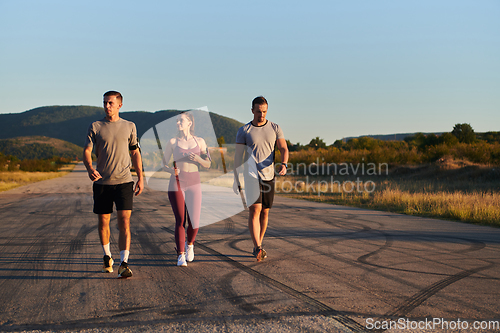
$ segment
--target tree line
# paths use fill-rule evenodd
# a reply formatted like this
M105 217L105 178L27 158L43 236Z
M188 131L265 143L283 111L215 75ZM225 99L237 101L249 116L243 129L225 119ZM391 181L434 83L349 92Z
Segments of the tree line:
M0 171L15 171L38 172L54 172L59 170L62 166L71 162L70 158L55 156L51 158L43 159L24 159L22 160L12 155L5 155L0 152Z
M292 153L290 159L291 163L315 163L318 156L325 162L365 162L399 164L416 164L434 162L440 159L448 157L455 159L469 161L473 163L496 165L500 164L500 132L490 132L476 134L470 124L456 124L451 132L442 133L442 135L417 133L407 137L402 141L387 141L366 137L362 137L350 139L346 142L337 139L333 144L328 146L320 137L313 138L307 145L293 144L287 140L288 148Z

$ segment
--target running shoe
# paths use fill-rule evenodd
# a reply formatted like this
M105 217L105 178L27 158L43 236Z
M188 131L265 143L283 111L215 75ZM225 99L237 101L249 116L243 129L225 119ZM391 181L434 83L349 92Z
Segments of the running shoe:
M254 249L252 253L256 258L258 262L262 261L265 257L264 256L265 252L262 248L261 246L254 248Z
M186 251L186 261L188 262L192 262L194 259L194 244L192 245L188 245L186 241L185 247Z
M264 247L260 246L256 248L255 247L252 253L257 259L259 261L263 260L263 259L267 258L267 252L262 248Z
M256 255L255 255L258 262L262 261L264 259L263 254L263 250L261 248L257 248L256 251Z
M267 257L267 253L263 247L261 247L262 255L262 259L266 259Z
M103 265L102 272L105 273L111 273L113 272L113 268L112 267L114 262L112 258L110 256L106 255L103 258L104 263Z
M177 266L185 267L187 266L186 257L185 253L181 253L178 257Z
M127 278L132 276L132 270L128 267L128 263L126 262L122 262L119 267L118 274L118 278Z

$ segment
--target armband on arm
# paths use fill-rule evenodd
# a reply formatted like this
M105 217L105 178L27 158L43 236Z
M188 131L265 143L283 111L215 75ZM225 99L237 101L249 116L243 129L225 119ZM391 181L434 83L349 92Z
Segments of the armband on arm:
M206 153L199 154L201 155L199 156L203 159L207 159L207 157L209 161L212 161L211 157L209 153L208 148L206 149Z
M131 145L129 146L129 150L133 151L134 150L138 149L139 148L139 144L135 144L137 145Z

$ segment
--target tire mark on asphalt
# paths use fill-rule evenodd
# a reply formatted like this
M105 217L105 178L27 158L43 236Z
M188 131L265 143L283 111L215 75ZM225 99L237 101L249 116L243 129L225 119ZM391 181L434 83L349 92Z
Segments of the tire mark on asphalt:
M203 243L205 244L214 244L221 243L226 241L231 240L235 237L238 237L248 232L245 228L244 230L236 234L234 234L231 236L226 237L212 240L208 240Z
M233 234L234 232L234 224L235 224L233 220L229 217L224 220L224 234Z
M406 269L401 269L374 264L367 261L368 258L390 248L393 244L393 235L386 233L382 230L373 229L364 225L362 222L373 224L374 222L381 227L385 226L381 223L363 219L357 215L347 213L345 217L346 219L350 218L351 220L345 228L355 224L355 225L363 229L352 233L347 233L344 238L333 242L328 242L329 245L348 239L355 239L357 234L361 234L363 232L378 232L385 237L385 244L380 248L362 256L357 259L358 262L374 267L385 269L400 271L434 275L448 276L450 274L444 273L424 272ZM463 254L480 250L484 248L487 245L483 242L471 239L452 236L439 235L439 238L445 238L450 242L454 240L460 240L471 244L468 248L454 251L447 251L450 253ZM319 218L315 221L320 221L336 227L340 227L345 224L340 221L340 223L333 222L323 218ZM411 238L417 238L421 235L421 238L428 238L432 235L420 234L405 234L398 237ZM293 210L294 206L282 204L289 211ZM268 230L268 234L273 234L274 231L271 226ZM303 208L300 210L306 210L312 213L314 209ZM338 257L321 253L324 255L337 259ZM338 217L330 217L333 219L343 219ZM397 215L386 215L392 217L397 217ZM353 223L352 220L360 221L357 223ZM310 248L308 250L314 250Z
M231 303L237 306L242 310L247 313L256 312L261 310L252 304L247 302L246 299L247 297L243 295L238 295L234 290L232 286L232 281L241 271L237 271L233 271L227 274L222 278L221 283L227 287L225 288L221 288L221 291L225 299Z
M305 303L310 305L320 310L320 314L327 315L334 319L341 324L354 332L368 332L365 328L352 319L327 305L313 298L282 283L251 268L201 243L197 242L197 246L207 252L213 255L221 258L235 267L253 276L264 283L272 286ZM173 233L173 231L165 227L161 228L169 233Z
M429 286L421 290L417 293L412 296L402 304L390 312L389 311L384 317L398 318L407 316L409 313L435 294L454 283L466 278L474 274L492 267L496 264L491 263L490 264L472 269L463 271L456 274L452 275Z
M32 230L36 233L31 236L31 242L25 248L24 252L13 261L17 269L26 269L27 274L29 272L30 284L37 284L40 279L45 279L45 276L39 276L44 269L45 264L43 260L50 251L57 246L55 240L58 230L58 222L62 219L52 219L49 223L45 223L43 228L27 228L28 225L34 225L40 222L36 216L32 217L28 215L30 218L24 218L23 228L17 229L24 234ZM16 298L25 280L24 277L17 277L9 280L8 288L2 287L8 281L5 278L0 284L2 292L1 298L10 300ZM44 307L42 303L38 313L31 315L38 318L44 309ZM9 303L3 302L2 306L9 308ZM44 207L47 207L47 203L44 203ZM46 302L46 297L43 301Z
M155 240L151 239L151 236L155 235L153 227L149 224L141 220L140 223L144 228L146 232L141 231L136 228L133 228L134 237L139 241L139 243L146 253L155 254L164 253L164 252L157 243L158 243L159 239Z
M207 252L223 258L227 262L239 269L242 270L269 285L271 285L299 300L315 307L319 309L323 314L328 315L340 323L354 332L367 332L364 327L345 315L337 311L325 304L290 287L249 267L224 255L213 249L202 244L198 244L198 246Z
M220 283L214 284L213 280L207 278L201 275L196 270L180 269L175 269L171 270L167 270L166 280L171 284L177 281L177 285L171 288L179 290L178 294L181 298L185 296L181 293L183 281L190 280L193 284L195 281L199 284L199 288L193 287L201 290L202 286L206 287L210 285L215 288L208 293L216 292L222 294L226 291L227 287L226 283ZM139 218L139 222L143 230L138 230L134 232L134 238L138 240L140 245L143 249L144 254L151 254L158 255L158 253L165 253L164 249L157 245L160 241L163 245L164 241L158 235L158 230L143 219ZM172 305L165 310L158 308L152 310L163 315L186 315L198 313L202 313L208 305L201 303L196 303L196 306L183 304L176 305ZM130 311L126 308L118 310L120 316L126 316L138 313L136 311ZM154 260L169 261L169 266L176 267L176 260L172 259L152 259ZM167 257L167 255L163 255L162 258ZM160 229L167 229L165 226ZM174 233L169 230L169 234ZM197 297L195 296L191 294L192 297Z
M43 243L53 244L50 252L58 253L55 265L62 265L65 267L69 265L71 261L71 257L74 257L76 251L82 249L86 238L89 233L98 227L87 227L87 225L82 225L76 235L72 234L72 221L75 216L75 206L72 204L73 196L64 195L62 196L54 196L50 202L51 205L46 205L46 210L36 215L49 216L41 218L50 219L51 230L44 234L42 238ZM55 270L51 270L50 278L48 278L48 284L45 288L45 295L40 302L39 311L35 318L43 318L48 311L64 312L64 306L56 300L64 293L85 278L85 274L69 279L67 277L73 274L69 272L60 272ZM54 237L62 238L62 242L53 242ZM58 282L57 278L61 278Z
M390 270L394 268L381 266L379 267L371 263L368 267L364 264L329 253L323 252L325 251L320 251L316 248L312 248L306 247L308 250L313 251L321 255L326 256L339 261L343 263L363 269L371 273L406 286L417 289L421 288L419 286L411 282L400 278L392 274L387 274L379 271L374 268L382 268ZM388 302L384 297L378 294L373 292L370 288L361 288L366 292L371 294L379 298L383 302L391 306L393 305ZM304 248L303 244L296 240L289 238L284 238L276 237L281 239L282 241L296 245ZM443 273L430 273L415 271L410 271L416 273L425 274L429 274L435 276L444 276L449 277L449 274ZM348 281L345 281L345 283L354 288L358 289L361 286L352 284ZM404 271L408 271L410 270L400 269L394 269L397 270Z
M452 251L446 250L451 253L462 254L471 252L478 251L486 247L486 243L478 240L473 239L454 236L442 235L436 236L428 234L423 233L411 232L405 232L407 233L400 234L399 237L408 238L421 239L425 239L430 238L433 242L437 237L438 239L442 238L447 240L450 242L455 243L454 240L460 240L470 244L468 248ZM382 223L364 219L355 215L355 219L358 221L372 224L373 223L377 223L381 228L386 226ZM395 214L393 215L385 215L383 216L395 218L399 215ZM377 230L377 231L384 232L381 230ZM371 229L375 231L376 229ZM386 236L386 233L383 234Z
M348 240L359 238L361 238L363 233L372 231L373 229L362 222L370 222L370 224L375 223L382 227L381 223L370 221L366 221L359 219L358 214L346 213L344 217L331 216L327 217L321 214L316 214L316 209L302 208L298 211L307 211L306 215L311 216L310 220L316 221L320 221L330 226L349 231L335 233L335 238L323 242L328 243L330 246ZM294 210L295 207L281 203L282 207L286 207L286 211L290 212ZM272 225L268 227L268 233L274 231ZM290 214L291 218L295 216L295 214ZM302 234L297 235L302 237ZM354 222L359 221L361 222Z
M393 311L395 314L398 310L401 312L410 311L417 307L428 298L431 297L440 290L451 284L464 278L472 275L476 272L492 266L490 265L484 266L486 267L466 271L448 277L441 281L436 283L421 291L402 305ZM358 258L358 261L363 264L372 265L367 261L368 258L389 248L392 244L391 235L387 235L383 235L389 237L384 244L378 249L362 256ZM467 249L456 251L459 253L465 253L479 250L486 245L481 244L473 244ZM231 259L221 255L224 260L229 261L234 265L244 270L248 269L253 270L245 266L239 263L237 263L247 269L243 269L236 264L230 261ZM364 232L369 231L369 227L362 230L357 230L357 232ZM327 220L327 224L335 225L335 223ZM214 250L211 254L222 255ZM231 243L239 242L239 240L234 240ZM205 250L210 253L208 246ZM436 275L448 275L446 274L433 274ZM473 242L470 239L465 241ZM403 281L408 285L409 285L407 281ZM200 243L197 244L203 248ZM351 265L354 262L350 261ZM202 244L208 244L207 242ZM235 244L232 244L235 248Z
M173 316L171 318L167 318L147 320L128 320L122 319L118 321L110 321L116 317L122 317L120 314L75 320L71 320L48 324L38 324L12 325L12 323L0 323L0 329L4 332L35 331L53 331L66 330L70 331L96 329L101 330L104 328L112 328L112 332L118 328L126 328L132 332L135 326L146 326L151 327L155 325L165 324L182 323L188 321L192 323L196 322L201 323L225 323L231 320L231 322L246 321L250 321L254 326L256 318L260 321L265 320L270 320L283 317L298 316L319 316L315 313L294 311L274 313L273 314L261 315L250 314L246 315L235 315L230 317L222 316L196 317L198 318L186 317L198 312L193 309L186 308L184 309L177 309L175 305L174 309L167 307L163 312L159 308L160 313ZM129 314L136 314L150 310L139 310ZM303 327L297 328L302 332Z
M469 247L465 249L454 251L452 251L452 253L459 254L463 254L477 251L481 250L486 247L486 244L483 242L471 239L462 238L456 237L444 237L447 238L456 239L471 243Z
M380 248L376 250L361 256L357 258L357 261L363 264L383 269L413 273L433 275L436 276L450 276L446 273L427 272L408 269L404 269L380 265L368 261L367 259L389 248L393 245L393 236L382 231L378 230L372 230L382 234L386 238L386 242ZM467 248L462 250L452 251L446 251L449 253L459 254L463 254L480 250L484 248L485 244L482 242L477 241L463 238L438 236L440 238L444 238L456 240L457 239L467 242L469 242L472 244ZM407 237L415 237L415 235L410 235ZM436 263L443 264L441 261ZM434 239L431 241L435 241Z
M92 226L82 225L78 233L70 242L69 246L69 250L70 254L74 254L74 253L83 249L84 244L88 235L92 232L97 229L97 225Z
M243 295L239 294L234 290L232 282L241 272L241 270L235 270L223 276L221 283L226 288L221 288L221 292L226 300L233 304L237 306L242 310L247 313L262 311L257 305L264 304L268 304L278 302L282 300L275 297L271 299L263 300L252 302L247 302L247 299L252 298L261 297L259 298L266 297L270 298L268 294L247 294Z
M48 281L48 285L44 283L41 291L44 295L40 299L37 310L31 314L31 318L38 318L49 308L53 309L58 306L57 297L87 276L85 275L67 278L75 272L71 270L61 270L52 268L61 265L65 267L70 264L71 260L68 256L72 256L84 246L86 236L96 227L82 226L76 236L72 231L74 212L75 205L71 204L73 196L58 196L42 196L44 200L40 200L40 195L29 199L28 206L35 201L38 205L34 211L17 212L23 223L11 231L16 232L9 242L3 246L18 247L23 246L24 251L16 255L9 264L16 268L11 271L24 270L26 275L13 276L12 273L3 279L9 279L8 288L2 287L2 298L11 299L16 299L23 284L28 280L29 285L37 284L41 280ZM30 242L18 242L20 233L23 239L30 240ZM58 255L53 259L47 259L50 254ZM3 304L8 310L9 303ZM2 285L7 281L3 280ZM46 268L46 264L51 266Z
M242 238L244 237L238 237L240 238L233 239L229 242L227 244L230 248L236 251L244 253L248 253L250 251L246 251L240 248L237 244L241 242L245 241L249 238L248 237ZM207 244L205 243L204 243L202 244ZM246 234L246 231L245 232Z
M367 261L368 258L377 254L389 248L393 245L393 240L391 236L383 232L379 231L380 233L384 235L386 240L384 244L376 250L361 256L357 258L357 261L364 264L371 265L373 265ZM375 266L379 267L378 265Z
M466 270L450 276L435 283L421 290L395 309L388 313L383 317L378 319L382 321L385 317L394 318L398 318L407 316L412 311L441 290L454 283L481 271L493 267L495 263L490 263L490 264L472 269ZM382 266L368 262L367 259L383 251L392 245L392 237L388 234L381 232L386 237L386 241L383 246L376 250L359 257L356 261L372 266L389 269L393 269L393 268ZM454 253L465 253L482 249L485 245L484 243L466 239L461 239L472 243L472 245L467 249L459 251L451 251ZM381 332L386 330L377 330ZM413 271L420 274L421 272Z
M302 253L304 248L319 255L324 256L348 265L377 275L402 284L412 286L406 281L398 278L392 275L382 273L371 267L368 267L351 259L349 259L330 253L325 252L317 249L317 247L311 247L305 246L299 241L288 238L274 237L286 243L294 245L299 249L298 252ZM386 304L391 305L383 296L375 292L370 288L361 285L350 279L343 279L341 275L337 274L331 267L326 267L318 263L308 262L307 265L313 265L313 269L317 271L320 270L325 272L330 275L334 275L338 278L342 279L343 283L356 290L361 290L376 297ZM295 251L290 250L286 253L292 257Z
M306 246L296 238L290 237L283 237L281 232L268 227L267 235L287 243L292 244L302 249L306 249L320 255L328 257L354 267L360 268L366 271L408 286L411 286L417 289L419 287L412 284L405 280L399 278L392 275L383 273L375 269L375 267L368 267L365 265L356 261L339 256L331 253L327 253L318 249L316 246ZM243 240L237 239L230 243L232 248L236 250L241 251L235 244ZM379 298L381 298L381 296L375 293L370 289L364 288L360 288L364 291L370 293ZM357 238L357 234L359 234L361 230L356 230L351 233L346 233L346 235L353 235L352 239ZM348 281L344 281L350 286L359 290L359 286ZM323 267L315 265L315 269L324 269ZM381 300L390 305L388 302L383 299ZM338 241L343 241L346 239L343 238ZM322 218L320 222L325 222ZM359 225L363 226L361 223L356 223ZM448 275L446 274L436 274L439 275ZM332 271L328 271L330 275ZM374 231L376 230L370 229L368 229ZM299 232L297 235L301 235Z
M399 317L404 316L441 290L446 287L454 283L472 275L480 271L485 270L494 266L494 263L489 263L488 265L469 270L465 270L459 273L447 277L442 280L435 283L428 287L421 290L416 294L408 299L407 301L386 315L388 316ZM371 230L374 232L378 231L386 238L385 242L381 247L376 250L359 257L357 261L364 264L379 268L424 274L430 274L428 273L404 269L398 269L391 267L387 267L371 263L367 259L388 249L393 245L393 236L380 230ZM458 254L463 254L476 251L483 249L486 245L484 242L465 238L440 236L439 238L445 238L449 240L459 240L471 243L468 248L454 251L449 251L447 252ZM362 220L356 216L354 217L360 221L365 221L369 223L373 221ZM449 274L429 273L435 275L447 275ZM321 220L328 224L334 224L329 221ZM415 235L410 236L415 237Z

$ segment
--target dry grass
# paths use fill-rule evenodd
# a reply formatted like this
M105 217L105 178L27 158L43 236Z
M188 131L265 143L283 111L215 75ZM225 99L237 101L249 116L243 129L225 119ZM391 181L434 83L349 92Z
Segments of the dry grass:
M373 197L369 205L376 208L400 212L411 215L431 216L481 224L500 225L500 193L495 193L477 192L467 193L459 191L455 192L417 193L406 192L401 190L386 189L382 191L374 193Z
M75 164L69 164L64 166L57 172L26 172L22 171L8 172L0 172L0 192L6 191L17 187L40 181L46 180L63 176L69 173L75 166Z
M277 179L276 192L291 197L329 203L381 210L413 215L440 218L487 225L500 226L500 185L498 179L470 177L470 170L463 168L460 172L454 169L453 178L444 177L440 180L432 171L433 177L420 177L424 179L414 179L413 175L402 177L375 177L375 179L359 179L359 188L355 182L358 178L322 177L311 177L307 178L294 176ZM365 183L370 185L365 188ZM466 177L460 177L461 173ZM353 183L356 187L352 187Z

